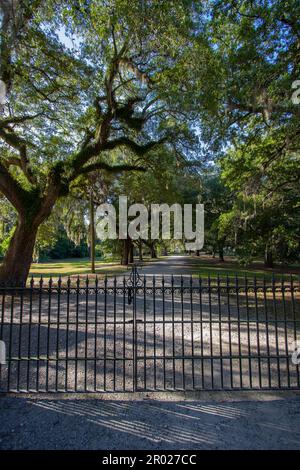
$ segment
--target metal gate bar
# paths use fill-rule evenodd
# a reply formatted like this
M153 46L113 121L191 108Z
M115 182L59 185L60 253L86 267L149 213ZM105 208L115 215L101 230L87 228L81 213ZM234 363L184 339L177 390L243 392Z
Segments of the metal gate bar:
M51 392L110 392L186 390L261 390L300 389L297 343L300 323L300 286L298 281L282 279L230 278L204 279L185 276L140 276L135 265L129 276L82 281L78 278L75 284L69 279L31 281L27 287L0 287L0 338L6 350L6 364L0 364L0 392L34 393Z

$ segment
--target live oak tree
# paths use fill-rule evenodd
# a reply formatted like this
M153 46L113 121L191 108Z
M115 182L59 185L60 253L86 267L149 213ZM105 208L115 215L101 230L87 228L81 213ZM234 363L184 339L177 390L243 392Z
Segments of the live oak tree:
M231 0L223 1L214 0L207 2L210 18L206 25L210 43L214 45L215 54L214 59L216 64L213 89L203 81L202 91L207 95L208 103L215 103L215 108L206 113L204 134L215 144L233 143L236 138L247 140L258 134L267 135L269 131L282 130L276 149L278 154L288 148L299 149L300 121L300 106L293 102L292 95L297 91L293 88L300 75L300 59L299 55L300 39L300 6L298 0L271 0L267 2L260 0L249 1L241 0Z
M58 200L66 196L82 176L103 169L118 175L123 171L148 169L151 163L151 151L167 144L169 150L191 156L189 135L193 130L203 140L196 153L196 159L212 159L234 152L238 176L231 179L229 165L224 173L228 183L237 182L234 216L224 209L218 232L233 221L239 223L240 198L253 216L251 199L255 198L258 217L252 219L253 233L260 233L260 245L265 244L269 214L273 214L268 244L276 245L281 252L283 238L290 254L298 243L292 214L298 207L299 190L295 178L298 174L292 163L299 159L300 106L292 102L293 83L300 79L300 6L297 0L244 1L230 0L208 0L201 2L189 0L148 1L130 0L2 0L0 8L0 79L6 90L6 104L1 106L0 125L0 192L18 214L15 228L6 239L9 246L0 270L0 281L18 285L26 280L39 227L47 220ZM280 213L275 217L274 207L282 207L289 224L281 223ZM240 246L256 245L248 236L240 236ZM247 192L256 177L259 182L254 195ZM257 166L250 171L244 164L252 161ZM283 177L275 176L275 169Z
M220 176L220 172L218 168L206 169L201 176L201 201L204 205L205 211L205 249L212 251L214 257L217 252L220 261L224 261L224 250L227 240L229 231L223 230L221 219L222 215L232 207L233 198L229 189L225 185Z
M204 83L202 89L206 94L208 105L214 103L216 107L208 106L202 120L203 134L214 156L218 153L225 158L223 170L223 183L236 193L231 210L223 210L218 221L218 233L226 235L242 260L248 261L255 256L264 256L266 266L272 266L274 260L287 261L295 260L299 251L299 198L300 106L292 99L300 74L300 4L297 0L243 1L232 0L224 1L207 1L210 17L206 25L210 43L214 45L216 68L213 89Z
M231 240L236 249L238 256L245 262L249 261L255 257L264 257L266 267L272 267L275 261L286 262L292 262L299 259L300 239L300 196L299 191L300 169L300 156L298 152L287 151L274 158L274 141L279 137L275 135L264 139L257 137L250 145L240 144L236 149L232 149L222 163L222 176L223 182L234 194L232 207L221 215L219 223L221 232L226 233Z
M24 283L28 275L38 229L51 213L58 199L69 194L71 186L78 177L100 169L115 172L146 169L148 151L180 134L172 129L180 124L181 103L176 98L179 70L192 47L192 37L189 33L195 8L191 9L192 2L182 1L166 2L161 9L156 2L147 2L147 10L138 2L85 0L57 2L20 0L4 0L1 4L0 78L6 87L7 101L0 119L0 191L17 211L18 217L16 226L0 270L0 282L15 285ZM122 156L122 148L130 149L131 155L125 162ZM111 164L110 155L113 150L119 155L117 163ZM174 75L175 90L171 90ZM178 96L182 94L178 88Z

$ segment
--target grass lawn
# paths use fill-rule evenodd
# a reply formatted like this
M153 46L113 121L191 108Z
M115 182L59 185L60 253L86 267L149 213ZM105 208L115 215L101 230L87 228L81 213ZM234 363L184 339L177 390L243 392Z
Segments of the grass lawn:
M247 276L252 278L255 276L259 279L265 278L269 280L271 279L274 273L276 279L283 277L285 279L290 278L291 274L294 279L299 279L300 273L300 269L299 265L283 266L285 267L275 266L272 268L265 268L262 261L256 261L245 267L240 265L234 257L225 257L225 262L220 262L218 259L208 255L202 255L199 257L192 256L193 262L191 268L193 276L201 276L206 277L209 275L212 277L227 277L232 278L236 276L240 278Z
M60 275L64 277L71 276L71 277L79 275L80 277L84 277L88 274L90 278L96 275L91 274L90 262L88 258L74 258L70 259L55 260L38 263L34 263L31 265L30 274L35 278L42 276L45 278L51 277L56 278ZM120 274L126 271L126 267L122 266L117 262L96 260L96 273L100 278L106 275L111 276Z
M212 258L212 256L201 254L201 257L192 256L188 257L188 262L183 266L184 274L191 274L196 277L200 275L205 278L209 275L213 278L217 277L218 275L222 278L226 277L233 278L237 275L240 279L246 275L250 278L255 276L259 279L265 278L269 281L272 277L273 271L277 280L282 278L288 279L292 273L294 279L299 279L300 273L300 265L293 265L286 267L275 266L274 269L266 269L261 261L257 261L246 267L241 266L233 257L225 257L225 262L221 262L216 258ZM45 279L51 277L56 278L60 275L65 278L70 275L73 278L78 275L83 278L87 275L91 278L95 277L90 270L90 262L88 258L74 258L70 259L55 260L32 264L30 274L36 279L42 275ZM100 278L106 275L111 276L118 275L126 272L127 268L121 265L116 261L104 261L96 260L96 273ZM169 257L163 256L156 260L144 259L144 265L156 263L161 260L166 261ZM170 260L170 266L172 266L172 257Z

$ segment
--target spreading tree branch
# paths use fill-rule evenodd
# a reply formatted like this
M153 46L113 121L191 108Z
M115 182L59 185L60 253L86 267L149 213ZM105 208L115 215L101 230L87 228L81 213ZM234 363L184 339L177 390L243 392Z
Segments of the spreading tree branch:
M6 128L0 128L0 136L7 144L15 149L19 151L20 157L20 163L21 163L20 167L27 178L29 182L34 183L34 178L32 173L29 167L29 161L27 157L27 147L28 143L14 132L12 128L7 126Z
M111 165L108 164L104 162L96 162L83 167L80 171L78 175L87 174L97 170L104 170L110 173L119 173L123 171L146 171L146 168L140 166L127 164ZM75 178L76 176L74 174L71 180Z
M27 196L27 193L20 185L12 176L4 165L0 161L0 190L5 196L12 204L21 215L24 209L24 205L23 203Z
M136 155L141 156L146 154L150 151L157 146L162 144L167 141L167 137L164 137L157 141L152 141L146 144L142 145L138 144L134 141L126 137L121 137L107 142L104 146L104 150L111 150L117 147L121 146L125 146L131 149Z

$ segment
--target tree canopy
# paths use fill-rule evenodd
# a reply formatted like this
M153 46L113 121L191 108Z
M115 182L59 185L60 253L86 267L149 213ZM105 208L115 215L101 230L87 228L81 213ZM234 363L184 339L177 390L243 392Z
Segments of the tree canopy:
M300 106L292 97L300 75L300 6L297 0L231 0L225 1L157 0L58 0L54 1L26 0L2 0L0 10L0 80L7 97L0 114L0 191L5 206L4 215L11 211L13 223L5 226L5 257L0 270L0 282L21 283L26 280L38 234L60 200L84 188L88 177L100 171L118 178L123 174L122 184L130 188L130 197L144 196L148 202L157 197L185 199L188 191L179 184L188 185L188 172L177 180L174 165L195 169L202 191L196 196L207 202L207 243L222 251L226 243L244 259L263 254L271 262L270 253L281 260L295 259L299 250L298 216L299 212L299 164ZM188 196L192 201L195 195L192 190ZM148 194L141 194L144 186Z

